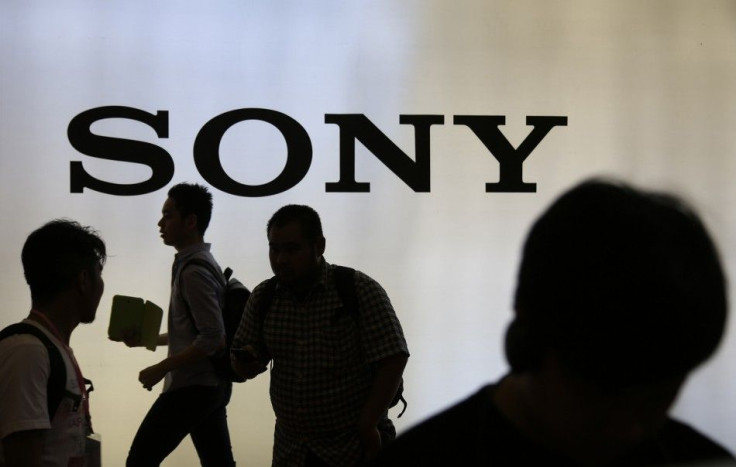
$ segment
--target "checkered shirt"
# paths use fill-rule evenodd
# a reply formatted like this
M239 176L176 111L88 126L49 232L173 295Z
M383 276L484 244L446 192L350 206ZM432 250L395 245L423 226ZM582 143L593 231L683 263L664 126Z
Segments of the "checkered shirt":
M280 466L301 465L306 451L310 450L333 466L347 466L359 464L363 455L356 429L356 424L372 384L372 364L390 356L409 353L401 327L386 292L378 283L363 273L355 271L355 284L358 307L357 314L343 309L333 278L333 266L322 261L320 279L303 301L299 301L287 288L276 285L272 302L261 327L257 313L265 282L256 287L247 303L243 319L234 339L234 348L250 343L261 356L271 355L272 361L270 392L273 408L277 418L273 464ZM381 425L394 429L385 415Z

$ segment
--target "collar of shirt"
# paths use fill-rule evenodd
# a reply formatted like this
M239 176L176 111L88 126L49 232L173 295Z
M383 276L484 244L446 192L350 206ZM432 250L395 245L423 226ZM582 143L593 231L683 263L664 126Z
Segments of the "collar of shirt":
M323 256L320 261L319 268L318 279L308 290L305 295L307 297L319 288L325 289L327 286L330 268L330 265ZM274 291L274 293L280 295L286 293L293 293L291 289L277 281Z
M189 259L198 253L208 251L212 248L210 243L196 243L198 244L191 245L181 250L175 254L174 260L174 264L177 265Z

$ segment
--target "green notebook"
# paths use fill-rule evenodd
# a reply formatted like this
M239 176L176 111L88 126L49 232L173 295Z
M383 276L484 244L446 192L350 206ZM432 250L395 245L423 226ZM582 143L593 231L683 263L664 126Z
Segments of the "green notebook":
M133 340L139 338L142 345L153 351L156 347L163 314L163 310L152 302L145 301L141 298L121 295L117 295L113 297L108 334L109 338L114 341L123 341L126 334L130 333Z

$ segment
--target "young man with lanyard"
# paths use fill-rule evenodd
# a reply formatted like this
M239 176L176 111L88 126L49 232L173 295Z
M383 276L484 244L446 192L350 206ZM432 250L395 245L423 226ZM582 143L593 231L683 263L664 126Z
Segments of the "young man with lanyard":
M92 431L85 381L69 345L71 334L79 323L90 323L95 319L96 311L105 285L100 275L107 255L104 241L91 229L69 220L54 220L34 231L26 240L22 253L22 261L26 280L30 287L32 303L30 315L22 322L41 331L56 348L63 359L66 378L63 396L57 407L49 407L47 386L51 372L51 353L40 339L28 333L20 333L8 336L0 341L0 435L2 442L0 453L0 465L14 466L64 466L91 465L86 458L87 437Z
M182 183L171 188L162 209L162 216L158 224L164 244L175 247L177 252L172 269L171 293L168 317L168 333L159 336L159 344L168 346L168 356L160 362L141 371L138 380L148 390L164 379L163 391L145 417L133 441L126 464L133 467L157 466L172 452L186 435L190 435L203 466L224 467L234 465L227 422L226 407L230 399L232 384L217 374L209 358L225 348L225 332L221 310L224 294L222 279L213 275L212 270L219 271L219 266L210 252L210 244L204 242L204 234L209 224L212 211L212 195L203 185ZM210 267L188 262L195 260L209 262ZM125 342L130 346L140 343Z
M276 425L273 455L273 466L356 466L375 456L384 443L395 436L395 430L386 412L398 388L409 354L400 323L385 291L377 282L359 271L352 271L351 281L355 291L357 310L346 310L336 284L337 266L329 264L324 260L325 242L319 215L309 206L289 205L278 210L268 223L269 258L275 277L258 285L249 299L233 343L232 361L234 370L246 377L253 377L263 371L269 361L273 361L270 389L271 399L276 416Z

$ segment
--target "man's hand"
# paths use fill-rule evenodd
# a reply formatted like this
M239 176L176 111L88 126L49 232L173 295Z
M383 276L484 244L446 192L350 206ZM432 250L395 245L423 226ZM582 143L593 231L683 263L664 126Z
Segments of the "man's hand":
M133 328L126 329L121 332L122 336L122 341L129 347L138 347L142 346L140 329L135 327Z
M143 387L149 390L165 377L167 373L183 366L193 364L207 358L209 356L193 344L176 354L168 357L157 364L142 370L139 374L139 380L143 385ZM159 344L164 341L168 343L168 334L161 334L159 337Z
M161 363L160 363L142 370L139 374L139 381L144 385L142 386L150 391L157 383L163 379L168 371Z
M401 353L381 359L376 366L374 379L371 388L357 424L359 435L368 459L378 454L381 447L381 441L380 434L377 428L379 422L388 409L390 403L395 395L400 383L403 371L409 356Z
M380 433L376 426L371 427L359 427L358 430L359 438L365 454L366 460L370 460L377 456L381 449L382 445Z
M250 345L247 345L239 349L232 349L230 357L232 367L235 372L246 379L250 379L267 370L267 368L265 364L260 361L254 348Z
M132 348L135 347L141 347L144 345L141 341L141 334L139 328L133 327L121 331L121 339L109 339L118 342L122 341L127 346ZM168 333L165 333L158 336L156 344L159 345L168 345Z

